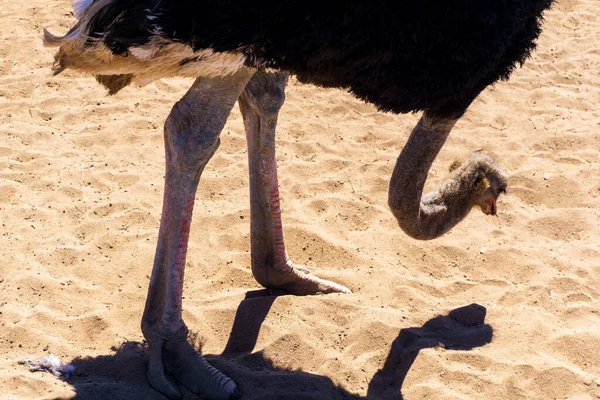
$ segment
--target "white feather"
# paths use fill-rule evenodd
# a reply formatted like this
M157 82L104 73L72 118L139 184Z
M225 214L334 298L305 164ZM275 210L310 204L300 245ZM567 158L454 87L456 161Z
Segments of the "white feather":
M24 364L28 366L30 371L33 372L37 371L50 372L56 376L64 380L68 379L75 371L75 367L70 364L62 362L59 358L51 354L51 355L43 358L39 361L28 360L20 361L19 360L19 364Z
M78 0L73 3L75 17L79 20L84 16L85 10L89 8L93 2L95 0Z
M159 49L156 47L130 47L128 49L129 51L136 59L141 60L148 60L152 58L156 53Z

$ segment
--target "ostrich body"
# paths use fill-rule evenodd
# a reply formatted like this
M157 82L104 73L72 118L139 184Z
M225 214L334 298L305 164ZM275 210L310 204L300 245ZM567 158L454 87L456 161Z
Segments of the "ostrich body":
M496 198L506 189L506 178L489 157L477 154L453 172L441 187L428 194L422 194L429 170L452 128L478 94L491 83L508 78L517 63L523 63L534 48L544 10L550 7L552 0L494 0L483 2L465 0L343 1L238 1L84 0L74 4L78 23L62 38L45 31L45 44L60 47L55 59L54 73L70 68L90 72L113 94L134 80L144 83L167 76L188 76L197 78L190 89L174 106L165 123L166 171L164 200L157 249L141 327L149 347L148 379L151 386L171 399L181 396L177 386L165 378L165 371L188 390L217 400L239 397L235 383L206 362L186 343L187 328L182 318L182 290L188 238L196 190L203 169L219 145L219 135L234 104L238 101L246 128L250 177L252 272L259 283L268 288L280 288L292 294L351 292L341 285L318 278L288 258L283 238L275 154L275 127L289 73L294 74L302 82L345 89L382 110L398 113L425 111L397 160L390 182L388 203L402 230L416 239L434 239L451 229L477 204L485 214L496 214Z

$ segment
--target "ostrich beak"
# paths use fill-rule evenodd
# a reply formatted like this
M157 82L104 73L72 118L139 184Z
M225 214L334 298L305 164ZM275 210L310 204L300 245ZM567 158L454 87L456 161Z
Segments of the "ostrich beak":
M492 186L487 189L485 194L478 203L483 213L487 215L497 215L497 199L501 194L506 193L506 185L501 185L500 187L496 188Z
M496 199L494 198L490 199L489 199L486 205L486 209L483 210L483 212L487 215L496 215L497 213L497 208Z

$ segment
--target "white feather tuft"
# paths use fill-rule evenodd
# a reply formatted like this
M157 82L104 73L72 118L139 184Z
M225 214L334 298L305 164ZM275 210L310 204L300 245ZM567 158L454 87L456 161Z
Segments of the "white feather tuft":
M68 379L75 371L75 367L70 364L62 362L59 358L51 354L51 355L43 358L39 361L35 361L29 360L19 361L19 364L24 364L28 366L30 371L33 372L37 371L50 372L56 376L64 380Z
M95 0L78 0L73 3L75 17L79 20L84 16L85 10L89 8L94 1Z
M159 49L158 47L146 47L148 48L140 47L129 47L128 49L129 51L136 59L141 60L149 60L156 54Z

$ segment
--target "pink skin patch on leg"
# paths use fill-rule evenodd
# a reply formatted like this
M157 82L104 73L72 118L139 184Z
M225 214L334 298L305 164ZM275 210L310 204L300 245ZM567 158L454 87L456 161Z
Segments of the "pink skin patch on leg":
M269 183L271 189L268 194L269 196L269 207L272 215L275 237L275 261L278 267L282 269L290 269L292 265L287 254L285 247L283 229L281 216L280 197L278 187L277 166L275 156L268 163L264 171L264 181Z
M180 236L179 242L177 248L177 256L175 260L175 266L174 287L177 298L181 298L183 285L185 266L186 257L190 231L192 218L192 214L195 200L195 195L191 195L188 199L184 211L184 216L179 230Z
M166 324L174 329L178 329L181 321L182 299L185 266L187 250L193 210L195 199L195 195L191 195L186 202L183 212L183 217L180 224L179 231L179 239L175 250L176 254L174 261L174 268L172 268L170 283L171 289L166 311L165 320Z

